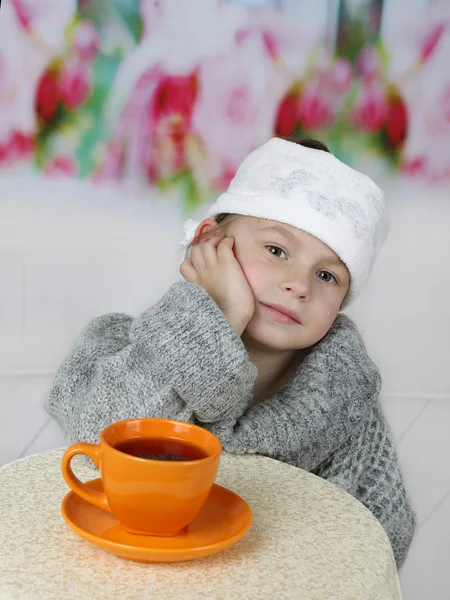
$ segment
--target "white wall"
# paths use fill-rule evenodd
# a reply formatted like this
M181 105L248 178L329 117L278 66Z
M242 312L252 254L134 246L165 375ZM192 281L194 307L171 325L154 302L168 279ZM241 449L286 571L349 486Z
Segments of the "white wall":
M176 208L151 198L134 199L113 191L95 192L89 184L0 179L0 186L0 464L65 443L55 423L44 414L43 403L57 367L84 323L108 310L136 314L156 301L178 275L178 246L182 220ZM447 600L450 596L450 435L450 278L447 263L450 253L450 197L425 188L399 181L387 187L393 226L366 293L349 311L362 331L370 353L384 376L383 404L395 436L408 488L419 517L418 531L400 578L405 600Z

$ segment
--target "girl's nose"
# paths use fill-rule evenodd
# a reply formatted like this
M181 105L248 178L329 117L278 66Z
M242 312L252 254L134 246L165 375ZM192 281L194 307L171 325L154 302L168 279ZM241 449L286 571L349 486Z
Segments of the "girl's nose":
M311 282L309 277L307 273L300 273L297 268L296 273L290 273L282 282L282 286L283 290L293 293L297 297L303 300L309 299L311 291Z

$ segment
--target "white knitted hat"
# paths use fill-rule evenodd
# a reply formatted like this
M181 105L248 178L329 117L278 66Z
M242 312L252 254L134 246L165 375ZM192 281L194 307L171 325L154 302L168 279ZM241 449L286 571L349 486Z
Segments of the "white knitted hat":
M330 153L306 147L278 138L273 138L246 157L242 162L228 188L209 209L205 217L215 218L219 213L229 213L273 220L296 227L318 238L334 250L348 268L351 276L351 285L345 307L357 297L366 283L377 255L389 231L389 220L383 193L369 177L347 166ZM184 245L192 241L198 223L189 219L185 225Z

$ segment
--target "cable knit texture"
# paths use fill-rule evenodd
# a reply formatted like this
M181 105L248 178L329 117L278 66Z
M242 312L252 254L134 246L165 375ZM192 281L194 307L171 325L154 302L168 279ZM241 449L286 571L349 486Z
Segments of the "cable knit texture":
M381 381L379 372L370 359L355 325L347 316L340 314L328 333L304 360L289 383L272 398L251 407L257 370L250 361L244 345L219 308L202 287L180 281L173 285L157 304L136 318L121 314L111 314L97 318L84 329L70 354L59 369L47 403L47 410L59 423L71 444L80 440L97 444L101 430L113 422L138 417L169 418L196 423L217 434L226 451L237 453L259 453L314 473L341 487L361 501L379 520L389 536L398 567L403 563L414 533L416 518L406 493L391 434L382 412L379 400Z

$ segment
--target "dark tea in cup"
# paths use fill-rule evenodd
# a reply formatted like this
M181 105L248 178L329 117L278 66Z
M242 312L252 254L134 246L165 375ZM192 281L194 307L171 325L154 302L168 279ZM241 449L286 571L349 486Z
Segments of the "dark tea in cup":
M115 445L114 448L119 451L139 458L143 458L151 460L170 461L197 461L208 457L208 452L201 447L187 441L174 438L154 437L139 437L123 441Z

